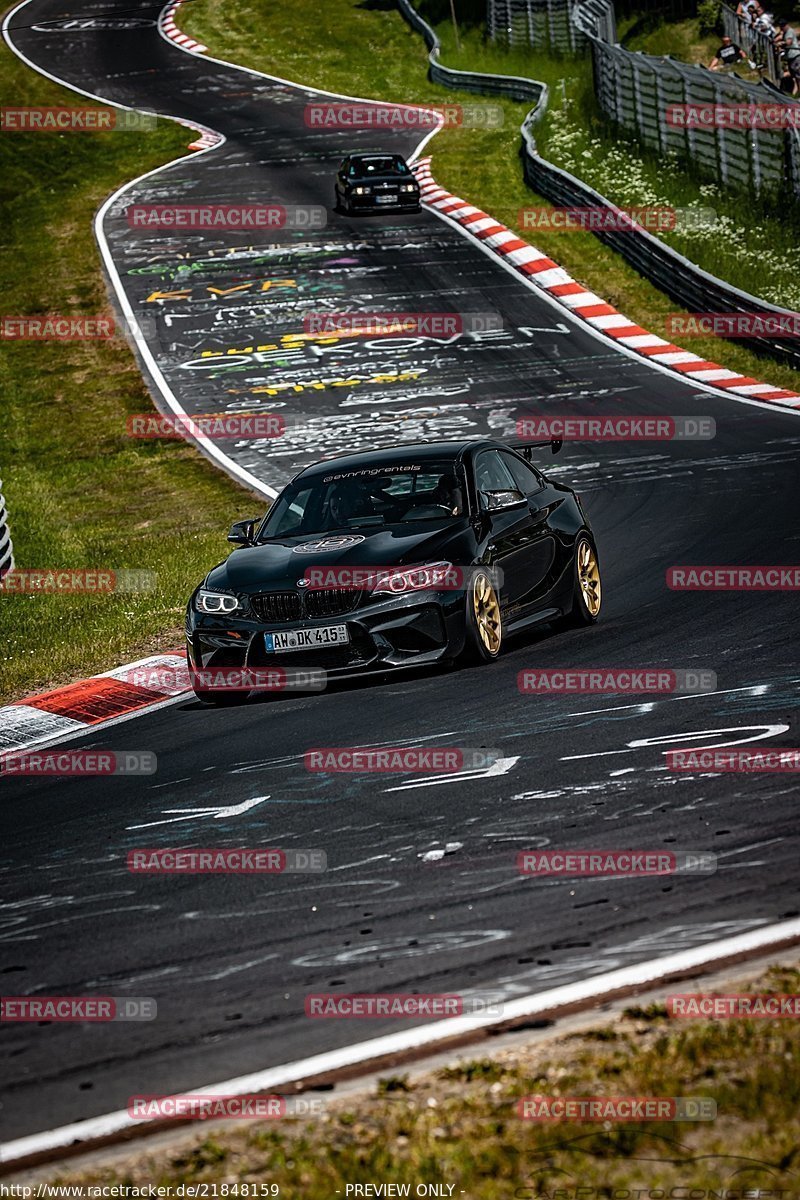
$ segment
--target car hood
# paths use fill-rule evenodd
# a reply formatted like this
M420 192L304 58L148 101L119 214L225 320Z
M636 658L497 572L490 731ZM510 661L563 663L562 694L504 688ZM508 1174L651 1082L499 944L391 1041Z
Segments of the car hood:
M408 525L349 530L335 533L277 538L263 544L234 550L227 560L209 572L206 584L212 588L244 593L294 588L309 567L359 566L378 567L413 565L435 561L449 561L463 565L472 561L474 550L474 538L468 520L449 521L444 526L429 522L421 522L426 528L410 531Z

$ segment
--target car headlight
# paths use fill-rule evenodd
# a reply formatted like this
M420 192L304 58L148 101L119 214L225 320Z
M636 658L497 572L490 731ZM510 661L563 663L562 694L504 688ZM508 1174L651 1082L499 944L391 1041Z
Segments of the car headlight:
M241 607L238 598L231 593L219 592L200 588L195 598L195 606L198 611L210 614L232 613Z
M400 594L412 591L447 588L452 590L459 586L460 571L448 562L436 562L413 567L381 572L376 575L373 594Z
M362 186L357 186L352 189L354 194L360 195L369 194L370 190L369 188Z
M418 190L417 185L412 183L402 184L400 190L404 192L413 192Z

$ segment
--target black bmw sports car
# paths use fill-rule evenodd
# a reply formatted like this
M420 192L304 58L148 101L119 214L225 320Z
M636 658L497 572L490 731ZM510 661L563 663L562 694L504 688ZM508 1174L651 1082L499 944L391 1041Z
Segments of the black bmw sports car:
M337 174L335 184L335 202L337 209L347 214L366 211L399 210L420 211L420 187L409 166L401 156L394 154L352 154L344 159Z
M227 539L239 547L209 573L189 601L186 626L189 669L197 696L214 703L236 698L226 690L197 684L218 668L318 668L330 678L455 660L463 655L479 663L497 659L506 636L543 621L574 627L594 623L601 607L601 583L594 537L578 496L568 487L549 478L530 461L534 448L486 440L416 444L328 459L304 469L282 491L263 519L235 523Z

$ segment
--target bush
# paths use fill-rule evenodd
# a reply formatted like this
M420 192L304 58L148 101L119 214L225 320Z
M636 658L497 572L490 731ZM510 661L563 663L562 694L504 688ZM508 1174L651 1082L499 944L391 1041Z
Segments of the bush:
M710 34L718 31L720 27L721 11L721 0L700 0L697 11L699 22L699 30L702 35Z

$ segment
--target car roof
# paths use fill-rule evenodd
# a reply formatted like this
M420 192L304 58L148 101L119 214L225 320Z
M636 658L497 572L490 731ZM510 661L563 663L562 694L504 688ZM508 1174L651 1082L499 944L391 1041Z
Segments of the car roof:
M395 159L399 159L405 163L404 156L394 151L375 151L371 152L360 152L347 154L345 158L351 161L362 161L372 159L384 159L388 158Z
M302 470L294 479L313 474L355 470L367 467L387 467L412 460L422 463L450 458L455 460L470 448L500 448L504 443L486 439L461 439L399 444L395 446L381 449L336 455L310 465Z

